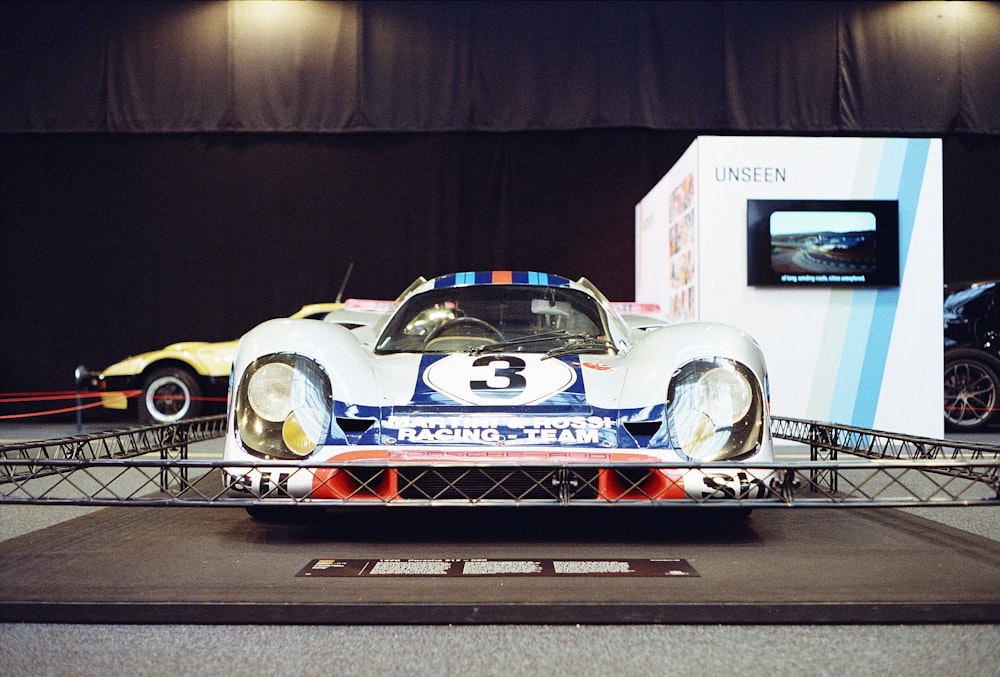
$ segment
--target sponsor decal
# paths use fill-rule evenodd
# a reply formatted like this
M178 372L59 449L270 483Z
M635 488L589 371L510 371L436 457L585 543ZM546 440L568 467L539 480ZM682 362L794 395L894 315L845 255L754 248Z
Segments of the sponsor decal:
M730 472L705 473L687 473L685 485L692 496L699 496L703 499L764 499L771 495L768 485L769 472L763 477L758 477L752 470L742 471Z
M613 435L616 429L615 419L609 416L597 416L569 415L565 416L500 414L494 415L466 415L457 414L448 416L390 415L386 422L386 428L396 430L398 443L481 444L492 444L499 445L513 443L526 444L601 445L608 434Z

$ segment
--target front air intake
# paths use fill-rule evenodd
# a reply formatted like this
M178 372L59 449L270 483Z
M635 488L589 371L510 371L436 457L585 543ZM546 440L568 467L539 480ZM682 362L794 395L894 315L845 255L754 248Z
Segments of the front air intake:
M598 468L569 469L565 468L483 467L444 467L420 466L400 468L398 472L399 496L404 499L481 501L486 500L532 500L566 502L570 500L596 499L598 495Z

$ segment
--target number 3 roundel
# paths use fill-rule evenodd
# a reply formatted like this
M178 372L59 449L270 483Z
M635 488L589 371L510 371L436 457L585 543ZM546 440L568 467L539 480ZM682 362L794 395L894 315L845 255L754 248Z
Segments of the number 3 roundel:
M573 385L576 379L576 373L570 366L557 359L542 359L541 355L534 354L518 355L497 354L481 355L453 354L438 361L428 367L424 373L423 379L428 386L462 403L473 405L490 405L517 406L541 402Z

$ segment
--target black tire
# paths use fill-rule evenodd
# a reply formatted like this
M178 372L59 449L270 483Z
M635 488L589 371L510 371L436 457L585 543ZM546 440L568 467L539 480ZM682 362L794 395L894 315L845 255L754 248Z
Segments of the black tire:
M176 367L166 367L151 371L144 380L137 404L138 420L143 424L173 423L196 416L200 413L202 406L202 390L194 377L189 371Z
M1000 382L998 366L991 358L973 350L955 350L946 354L943 375L945 428L950 431L975 432L981 431L988 427L995 418L1000 401Z

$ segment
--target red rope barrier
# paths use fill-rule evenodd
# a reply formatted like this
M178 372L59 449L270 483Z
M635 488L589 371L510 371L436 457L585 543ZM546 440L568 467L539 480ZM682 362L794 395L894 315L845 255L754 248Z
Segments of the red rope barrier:
M0 420L19 419L66 413L68 413L102 406L101 401L88 404L79 406L80 407L69 407L67 408L22 414L0 415Z
M61 390L63 391L34 391L14 392L0 393L0 397L4 397L8 396L12 397L25 396L43 396L74 395L79 392L90 393L94 391L90 391Z
M91 392L83 392L78 394L74 393L61 394L19 393L0 395L0 404L42 401L50 401L74 399L78 397L88 399L99 398L102 394ZM140 391L124 391L137 393Z
M128 390L124 391L99 392L91 391L35 391L0 393L0 405L5 404L81 399L89 399L100 398L106 395L120 395L130 399L136 397L143 391L139 390ZM50 415L62 414L96 408L103 406L103 401L96 401L78 405L73 407L68 407L29 413L0 415L0 420L5 420L40 417ZM224 397L200 397L191 399L206 402L213 402L224 403L228 399Z

